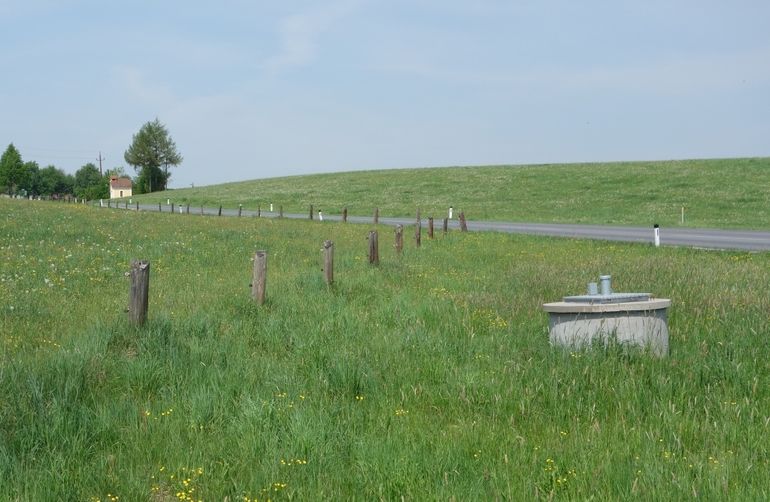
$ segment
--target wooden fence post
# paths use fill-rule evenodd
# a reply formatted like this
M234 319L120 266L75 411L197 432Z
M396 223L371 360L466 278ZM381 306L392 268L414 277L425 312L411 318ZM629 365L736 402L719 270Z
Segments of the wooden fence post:
M108 199L108 205L107 203L108 208L111 208L111 201L112 200Z
M375 208L374 215L374 223L376 226L379 222L379 208Z
M375 265L379 265L378 240L378 232L375 230L369 232L369 238L368 236L369 246L369 263Z
M267 252L263 250L260 250L255 253L252 281L252 296L258 305L263 305L265 301L266 285L267 259Z
M396 226L395 233L395 249L398 254L402 253L403 245L403 225L400 224Z
M222 214L222 205L220 205L219 208L218 212L218 216L221 216Z
M127 201L125 201L125 208L127 211L128 207L129 202Z
M140 326L144 324L147 318L150 263L146 261L132 260L130 270L130 280L129 317L129 321L136 326Z
M242 204L239 204L238 213L238 217L241 217L242 213Z
M257 217L261 217L261 205L258 205Z
M348 210L346 206L345 208L343 208L342 218L342 222L345 223L347 222Z
M331 285L333 282L333 272L334 250L334 243L330 240L325 240L323 245L324 249L324 269L325 281L327 285Z
M200 207L200 214L201 216L204 215L204 209L202 205Z
M467 232L467 225L465 217L464 212L460 212L459 216L461 233L462 232Z
M448 230L448 218L444 218L443 221L443 233L446 234L447 234Z
M190 206L189 202L186 206L186 214L189 214L190 212Z
M159 212L162 212L162 205L160 201L158 204Z
M136 210L138 213L139 209L139 203L137 200L136 205Z
M279 206L279 218L283 218L283 210L282 206L283 205Z
M418 208L417 213L415 231L415 239L416 247L420 247L421 245L421 221L420 212Z
M433 239L434 237L434 220L432 216L428 218L428 235L429 239Z

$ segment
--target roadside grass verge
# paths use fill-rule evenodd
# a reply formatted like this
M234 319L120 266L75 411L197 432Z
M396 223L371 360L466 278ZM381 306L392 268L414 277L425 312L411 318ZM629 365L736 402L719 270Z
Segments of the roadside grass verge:
M275 178L171 190L135 197L144 203L172 202L197 206L237 208L240 203L246 209L267 211L272 203L276 213L281 205L285 212L307 214L310 204L328 214L340 214L345 206L351 215L370 216L378 207L382 216L412 216L419 206L424 217L433 216L439 221L445 217L449 206L453 206L455 219L460 210L471 220L653 226L654 222L666 226L770 229L770 195L766 189L770 184L770 158L730 159L537 165L533 166L492 166L364 171ZM685 222L681 223L682 207L685 211Z
M683 497L765 499L769 494L770 371L769 310L770 254L715 252L614 243L493 234L448 234L415 248L408 242L401 258L392 250L392 228L380 227L381 267L370 267L366 260L368 226L245 218L241 219L94 210L78 206L0 200L0 323L0 499L155 500L400 499L558 498L563 499L678 499ZM670 317L672 354L663 360L615 349L572 352L550 348L542 303L580 292L601 273L611 273L617 290L646 291L673 299ZM128 262L135 257L151 261L149 322L141 329L129 326L126 317ZM249 300L250 259L256 249L268 249L268 302L260 309ZM335 285L323 283L321 243L327 238L335 241Z

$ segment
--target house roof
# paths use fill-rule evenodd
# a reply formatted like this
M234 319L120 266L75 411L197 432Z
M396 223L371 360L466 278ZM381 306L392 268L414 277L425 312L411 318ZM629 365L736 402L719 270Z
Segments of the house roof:
M132 188L132 182L130 178L123 177L119 178L112 177L110 181L110 187L114 189L128 189Z

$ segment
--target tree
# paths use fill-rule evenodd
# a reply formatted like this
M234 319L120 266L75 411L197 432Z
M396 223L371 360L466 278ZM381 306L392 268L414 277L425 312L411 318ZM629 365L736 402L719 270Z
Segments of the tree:
M28 161L23 164L23 175L19 182L19 189L24 191L24 195L40 195L40 174L39 165L34 161Z
M80 168L75 174L74 193L76 197L90 200L109 197L109 192L108 183L103 176L99 173L99 169L92 163L88 163Z
M40 194L50 196L56 194L72 193L74 185L74 179L72 175L65 174L62 170L50 165L40 170L39 174L40 184Z
M119 166L107 170L104 175L108 180L112 178L113 177L121 178L122 177L128 177L123 167Z
M62 186L63 190L58 193L70 194L74 194L74 186L75 180L73 174L65 174L65 175L62 181Z
M133 136L131 144L124 154L125 161L139 171L136 188L138 193L143 193L164 190L170 177L168 170L169 166L178 166L183 159L176 149L176 144L171 138L165 126L157 118L153 121L145 123L137 134Z
M0 158L0 187L4 187L8 194L15 194L24 177L24 165L20 153L11 142Z

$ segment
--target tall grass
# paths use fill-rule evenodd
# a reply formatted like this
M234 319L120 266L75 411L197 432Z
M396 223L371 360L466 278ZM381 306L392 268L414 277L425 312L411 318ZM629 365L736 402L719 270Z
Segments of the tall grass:
M770 229L770 196L765 188L770 184L770 158L750 158L651 162L629 162L523 166L489 166L353 172L266 179L195 188L181 189L140 196L140 200L155 203L169 199L179 204L236 207L267 210L272 202L276 213L281 205L284 211L305 214L311 204L329 214L339 214L345 206L352 215L370 216L377 206L383 216L411 216L419 206L423 215L444 218L450 205L455 208L455 216L462 209L469 219L516 221L633 225L650 226L654 223L669 227L674 226Z
M763 500L769 497L770 347L767 317L770 255L652 247L640 245L489 234L450 233L397 256L389 244L392 229L381 227L381 267L367 265L366 226L243 218L223 218L97 210L83 207L0 200L0 480L0 500L166 500L401 499L677 499L686 498ZM550 348L541 304L581 290L601 273L612 273L616 289L670 296L671 355L663 360L615 349L573 352ZM127 323L127 268L132 257L151 260L150 313L147 325L137 329ZM249 300L250 259L256 249L268 249L268 303L260 309ZM328 288L323 281L321 243L327 238L335 241L335 284Z

